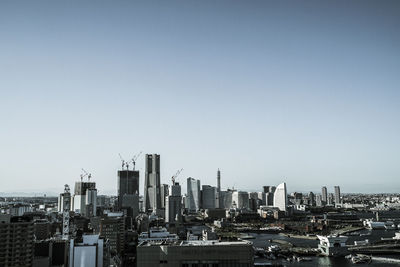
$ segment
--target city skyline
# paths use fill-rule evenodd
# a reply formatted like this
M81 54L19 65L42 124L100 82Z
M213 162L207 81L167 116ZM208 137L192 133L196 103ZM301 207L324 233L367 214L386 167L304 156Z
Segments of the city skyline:
M23 4L4 1L0 3L0 118L2 129L0 133L0 192L61 192L66 182L71 186L79 179L81 167L92 173L100 194L117 194L116 172L120 165L118 153L129 159L140 151L162 155L161 183L170 183L170 178L178 169L185 168L178 181L182 184L188 176L201 180L202 184L216 185L216 171L221 168L221 188L233 187L249 191L261 191L263 185L287 183L289 191L318 192L325 184L332 193L334 185L340 185L342 193L350 192L371 193L400 191L400 122L400 92L398 88L400 64L399 3L395 1L349 1L294 3L255 1L251 3L220 1L200 4L193 1L97 3L66 3L46 1L35 3L27 1ZM143 194L144 174L144 156L138 159L137 168L140 172L140 193Z

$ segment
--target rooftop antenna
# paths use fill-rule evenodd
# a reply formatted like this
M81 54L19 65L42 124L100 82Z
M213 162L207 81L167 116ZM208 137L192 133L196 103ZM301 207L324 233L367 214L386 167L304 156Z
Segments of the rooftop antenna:
M119 152L119 156L121 160L122 164L122 170L123 170L125 165L125 161Z
M139 152L139 153L135 155L132 159L133 166L133 170L135 170L135 168L136 162L139 157L142 153L142 151Z

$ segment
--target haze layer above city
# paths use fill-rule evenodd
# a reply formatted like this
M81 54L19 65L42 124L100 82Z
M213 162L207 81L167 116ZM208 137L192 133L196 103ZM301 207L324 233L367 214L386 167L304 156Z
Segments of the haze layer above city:
M184 169L180 177L183 183L189 176L215 186L217 168L221 170L223 188L239 188L243 190L261 190L264 184L275 185L286 181L289 191L320 191L322 186L340 185L342 192L400 192L400 92L399 88L400 66L400 4L396 1L322 1L293 2L247 1L142 1L86 1L82 2L40 1L0 1L0 192L60 193L65 183L72 184L80 179L81 167L91 173L98 186L99 194L116 194L117 169L121 166L119 154L128 160L139 152L161 154L161 183L168 183L176 170ZM137 161L142 191L144 162L143 155Z

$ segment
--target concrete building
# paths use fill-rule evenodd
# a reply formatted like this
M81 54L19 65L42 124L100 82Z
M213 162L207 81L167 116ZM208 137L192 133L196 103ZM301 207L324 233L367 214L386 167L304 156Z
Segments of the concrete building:
M125 232L125 222L124 217L120 217L114 216L116 217L105 217L100 220L100 235L109 241L110 251L114 251L120 255L122 255L124 250L125 242L124 238Z
M167 267L184 267L207 266L229 267L233 266L238 267L253 267L253 251L252 244L246 241L230 242L221 242L209 240L210 241L182 241L165 243L144 242L137 247L137 266L144 267L162 266Z
M327 188L328 187L324 186L322 188L322 199L323 205L326 205L328 202L328 197Z
M329 193L328 196L327 205L334 205L334 194L333 193Z
M160 155L156 154L146 154L145 159L145 174L144 197L144 207L146 212L151 211L156 211L161 208L161 204L160 171Z
M70 239L69 258L69 267L102 267L109 266L109 255L108 248L106 244L104 239L100 238L99 235L84 235L75 239Z
M257 211L258 207L260 206L261 202L258 197L258 192L250 192L249 195L249 209L255 211Z
M34 225L32 220L28 217L12 217L9 215L0 215L0 266L4 267L23 266L33 266L34 248Z
M202 209L213 209L217 208L217 195L218 193L217 188L209 185L203 185L202 187L201 196L202 206L201 204Z
M319 207L323 206L322 197L321 195L316 195L316 206Z
M217 192L219 193L221 190L221 174L220 169L218 169L217 174Z
M341 199L340 188L339 186L335 186L334 188L335 194L335 204L337 205L341 204Z
M281 211L286 211L287 209L287 192L286 183L280 183L276 188L274 195L274 207L278 208Z
M313 192L309 192L308 197L308 198L309 203L307 203L311 206L315 206L315 196Z
M161 195L161 208L165 209L166 205L165 202L166 198L169 194L169 185L165 184L161 184L160 188L162 189L160 189Z
M200 208L200 199L201 195L200 188L200 180L197 180L193 178L189 177L188 179L187 177L187 195L186 199L187 205L186 204L187 209L191 212L197 212Z
M85 181L75 182L75 188L74 195L72 199L72 202L71 209L76 213L82 214L84 216L88 216L91 215L86 213L91 210L91 213L95 214L95 208L97 205L97 196L96 183L94 182ZM87 199L91 199L91 203L87 203ZM86 208L88 204L90 207ZM89 194L91 196L86 196ZM94 202L94 205L90 205L93 204Z
M180 221L181 219L182 204L181 187L178 182L174 182L176 183L170 187L169 194L166 198L165 202L166 208L165 222L173 222Z
M249 209L249 196L248 192L240 191L234 191L232 194L232 207L234 207L240 209Z
M122 210L126 210L126 215L133 218L137 216L139 212L139 171L133 170L118 170L118 209L122 211Z
M232 195L234 191L232 190L229 190L225 191L221 191L219 195L220 195L219 202L219 207L223 209L230 209L232 206Z

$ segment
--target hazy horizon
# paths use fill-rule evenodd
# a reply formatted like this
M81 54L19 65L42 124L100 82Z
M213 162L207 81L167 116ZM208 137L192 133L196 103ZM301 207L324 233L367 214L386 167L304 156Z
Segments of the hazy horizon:
M215 185L217 168L222 170L222 187L261 191L263 185L277 185L285 180L289 191L316 191L326 185L331 193L334 185L339 185L342 192L400 192L400 3L396 1L222 1L88 1L80 2L42 1L0 1L0 16L0 192L62 191L65 183L72 187L79 179L82 167L91 173L100 193L117 191L117 171L121 164L118 152L127 160L139 152L161 154L161 182L169 184L171 176L179 169L185 168L178 180L186 192L186 177L201 179L201 184ZM137 169L144 169L143 154L137 162ZM142 195L144 174L141 170L140 189Z

